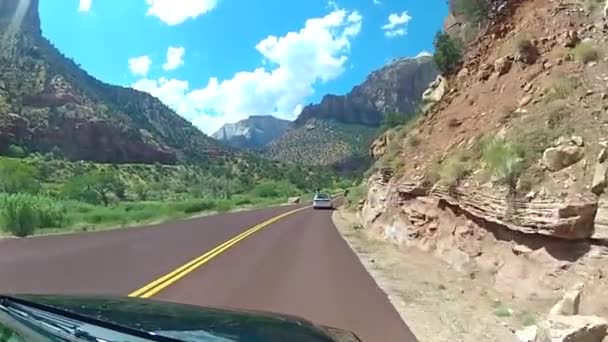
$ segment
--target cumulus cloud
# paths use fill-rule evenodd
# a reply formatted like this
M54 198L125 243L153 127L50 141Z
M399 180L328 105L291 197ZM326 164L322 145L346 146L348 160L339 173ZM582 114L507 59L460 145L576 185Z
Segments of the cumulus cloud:
M372 0L374 5L381 5L381 1L379 0Z
M218 0L146 0L149 7L147 13L147 15L159 17L158 18L163 22L169 25L175 25L180 24L189 19L193 19L212 10L217 6Z
M167 71L176 69L184 64L183 57L185 53L185 47L169 47L167 51L166 60L165 64L161 67Z
M394 37L403 36L407 34L407 28L406 30L407 25L412 18L407 11L403 11L401 14L393 13L389 15L388 19L388 23L382 26L382 30L385 32L385 36L390 38Z
M92 6L92 0L80 0L79 2L79 6L78 11L81 12L89 12Z
M152 63L152 61L150 57L146 55L138 57L131 58L128 60L129 68L133 75L138 76L146 76Z
M270 114L287 119L294 119L302 109L302 105L314 92L314 85L319 82L326 82L334 79L344 72L347 62L352 40L359 34L362 24L362 17L358 12L336 9L324 17L308 19L299 31L289 32L281 37L269 36L260 41L255 47L265 62L264 66L250 71L240 71L228 79L220 80L215 77L210 78L206 86L199 89L190 89L188 82L174 79L163 79L156 80L142 79L132 86L155 96L210 135L225 123L238 121L252 114Z

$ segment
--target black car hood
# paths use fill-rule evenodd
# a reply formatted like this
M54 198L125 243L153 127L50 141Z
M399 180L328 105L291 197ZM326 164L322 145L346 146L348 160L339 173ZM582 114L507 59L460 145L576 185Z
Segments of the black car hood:
M47 295L15 295L11 297L62 310L75 314L147 332L152 332L186 341L198 341L193 336L204 334L211 334L216 337L224 338L228 341L267 342L277 341L310 342L360 342L352 333L339 329L318 325L304 319L287 315L263 312L204 307L128 297Z

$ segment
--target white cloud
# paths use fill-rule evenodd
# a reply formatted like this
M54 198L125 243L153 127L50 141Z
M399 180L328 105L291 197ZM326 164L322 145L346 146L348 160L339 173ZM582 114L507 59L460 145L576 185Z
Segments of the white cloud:
M168 71L176 69L184 64L183 57L185 53L185 47L169 47L167 51L167 57L166 63L162 66L164 70Z
M133 75L138 76L146 76L152 63L152 61L149 56L146 55L138 57L131 58L128 60L129 68Z
M379 0L372 0L374 5L381 5L381 1Z
M412 18L407 11L403 11L401 14L393 13L389 15L388 19L388 23L382 26L382 28L385 32L385 36L390 38L394 37L403 36L407 34L407 30L406 29L407 25Z
M414 57L416 58L430 56L434 55L431 52L424 50L422 51Z
M259 42L256 47L266 64L251 71L239 71L232 78L223 80L212 77L204 88L190 89L188 82L174 79L142 80L135 83L133 87L154 95L209 134L213 133L225 123L238 121L252 114L272 114L281 118L294 119L302 109L302 105L314 92L314 85L318 82L326 82L336 78L344 72L348 58L351 42L360 32L362 24L362 17L357 11L350 12L343 9L336 9L324 17L308 19L303 28L296 32L290 32L281 37L269 36Z
M149 7L147 15L155 16L168 25L176 25L184 22L189 19L193 19L212 10L217 6L218 0L146 0Z
M92 6L92 0L80 0L79 2L79 6L78 11L81 12L89 12Z

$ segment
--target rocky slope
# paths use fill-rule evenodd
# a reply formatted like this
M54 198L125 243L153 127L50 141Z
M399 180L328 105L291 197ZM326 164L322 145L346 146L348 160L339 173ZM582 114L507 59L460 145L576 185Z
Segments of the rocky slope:
M93 78L62 54L41 34L38 11L38 0L3 0L0 4L0 153L6 152L12 144L23 148L30 152L52 152L71 159L79 159L103 162L157 162L170 163L182 159L203 159L211 155L223 154L224 150L214 141L150 95L131 89L108 85Z
M236 148L247 149L259 149L264 147L270 142L283 134L289 126L290 122L286 120L279 119L271 115L255 115L235 123L225 125L212 135L212 137Z
M371 154L378 160L376 170L365 186L366 194L358 204L360 218L370 233L400 245L419 248L432 254L472 278L485 277L508 299L536 304L555 341L601 341L605 333L606 321L593 315L608 318L608 302L602 294L608 291L605 269L608 258L607 210L605 189L607 182L606 102L608 95L607 39L608 25L597 1L553 0L489 1L497 10L483 22L478 33L466 47L461 68L436 84L430 92L443 89L416 124L396 131L389 131L373 144ZM548 313L547 305L562 296L562 292L581 282L585 284L585 297L581 299L583 316ZM451 15L449 28L464 26L457 15ZM525 341L548 341L540 336ZM586 322L599 329L591 333ZM452 33L457 36L463 32L455 29Z
M301 162L314 165L348 164L349 160L361 157L363 150L368 148L383 117L385 112L396 112L413 115L416 111L422 94L437 75L437 71L430 57L425 56L418 58L406 58L395 60L379 70L372 72L362 84L355 87L347 95L326 95L319 104L312 104L304 108L298 118L284 134L269 145L267 155L271 158Z

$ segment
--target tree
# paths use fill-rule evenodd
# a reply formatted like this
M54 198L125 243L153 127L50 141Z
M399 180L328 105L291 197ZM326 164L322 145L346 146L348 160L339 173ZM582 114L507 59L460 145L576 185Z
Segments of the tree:
M460 42L450 37L448 33L439 31L435 37L434 43L435 53L433 57L436 65L443 75L451 74L461 63L463 54L461 44Z
M120 194L124 194L125 189L125 185L114 172L106 171L91 171L75 178L64 186L64 193L67 197L92 203L103 203L104 206L108 206L110 200L109 196L113 193L120 198Z
M384 116L382 120L381 125L382 130L386 130L402 125L406 123L408 117L405 115L400 113L394 112L389 112L384 115Z
M22 158L26 156L26 152L24 148L18 145L17 145L12 144L8 146L7 151L7 155L10 157L18 158Z

